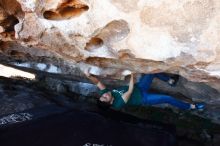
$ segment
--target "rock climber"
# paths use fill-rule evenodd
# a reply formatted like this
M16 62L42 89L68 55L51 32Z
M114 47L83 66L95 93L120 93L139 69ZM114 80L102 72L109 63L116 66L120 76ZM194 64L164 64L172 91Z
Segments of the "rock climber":
M123 106L128 105L154 105L166 103L176 107L183 110L188 110L192 109L203 110L205 106L205 105L201 103L193 104L187 103L168 95L162 94L153 94L148 92L151 84L154 78L158 78L163 81L167 82L170 86L175 86L178 80L178 77L170 77L163 73L149 74L143 74L138 83L134 83L134 76L133 72L130 76L130 79L129 86L123 86L116 89L110 90L98 79L94 76L89 73L89 69L84 72L87 77L88 78L100 89L100 93L99 102L100 102L106 105L106 104L114 108L115 109L121 109Z

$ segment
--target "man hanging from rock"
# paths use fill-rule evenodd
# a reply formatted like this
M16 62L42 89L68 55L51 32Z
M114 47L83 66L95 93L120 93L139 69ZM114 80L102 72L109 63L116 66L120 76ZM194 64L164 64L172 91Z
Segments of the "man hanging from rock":
M203 110L205 105L200 103L196 104L192 104L184 102L173 97L168 95L160 94L153 94L148 92L151 84L154 78L158 78L163 81L167 82L169 85L173 86L177 83L178 79L179 78L172 78L163 73L151 74L145 74L141 77L139 82L135 84L134 83L134 77L133 72L130 76L130 79L129 86L123 86L118 88L111 91L102 83L95 77L90 74L89 69L84 72L87 77L100 89L100 95L99 102L106 104L113 107L115 109L121 109L123 106L128 105L154 105L166 103L176 107L183 110L187 110L194 109Z

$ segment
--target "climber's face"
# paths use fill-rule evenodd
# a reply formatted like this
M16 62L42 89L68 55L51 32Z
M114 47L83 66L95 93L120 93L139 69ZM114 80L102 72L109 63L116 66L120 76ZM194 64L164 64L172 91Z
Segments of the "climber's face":
M113 98L111 94L111 92L106 92L108 93L105 93L101 96L99 100L103 102L109 103L112 104Z

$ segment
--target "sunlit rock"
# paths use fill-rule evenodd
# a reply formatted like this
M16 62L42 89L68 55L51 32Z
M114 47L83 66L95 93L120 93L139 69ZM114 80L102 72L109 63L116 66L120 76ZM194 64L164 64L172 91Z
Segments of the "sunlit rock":
M92 66L92 73L98 75L122 78L124 70L129 70L139 73L164 72L176 73L181 75L192 81L203 82L213 82L220 78L220 34L220 2L217 0L188 0L184 1L162 0L157 1L133 0L104 0L100 1L94 0L44 0L40 1L36 0L2 0L0 10L0 37L2 41L13 41L25 47L22 49L14 49L14 53L9 53L6 48L1 48L3 54L15 57L20 53L28 59L27 56L38 59L39 55L54 58L54 61L60 59L64 60L70 66L75 66L83 70ZM38 61L42 63L48 62Z

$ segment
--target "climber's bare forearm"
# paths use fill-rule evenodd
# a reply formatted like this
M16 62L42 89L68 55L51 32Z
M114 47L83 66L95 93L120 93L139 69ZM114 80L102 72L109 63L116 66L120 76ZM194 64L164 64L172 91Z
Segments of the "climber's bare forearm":
M105 89L106 88L104 84L98 79L95 77L91 75L88 75L90 76L87 76L91 81L93 83L96 85L97 85L97 87L101 90Z
M132 73L131 75L129 85L129 87L128 92L131 93L133 92L134 84L134 78Z
M129 99L130 98L134 88L134 78L132 73L131 75L129 85L128 91L123 94L122 97L125 102L126 103Z

